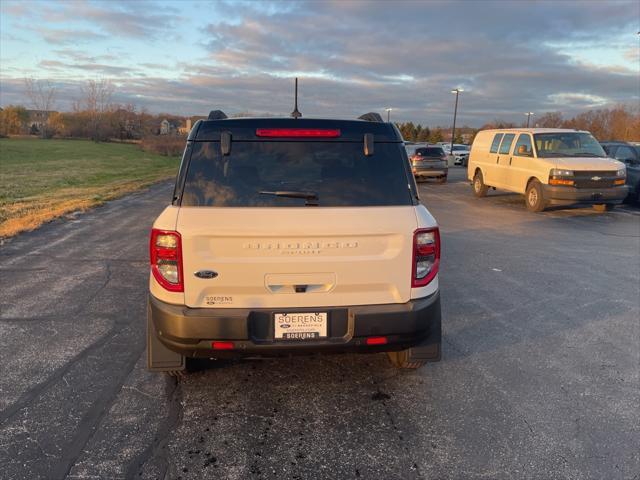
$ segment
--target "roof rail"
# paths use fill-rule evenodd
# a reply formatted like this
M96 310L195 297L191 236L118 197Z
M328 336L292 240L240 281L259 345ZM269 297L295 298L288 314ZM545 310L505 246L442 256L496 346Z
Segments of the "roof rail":
M226 114L223 111L219 110L211 110L209 114L207 120L217 120L226 119L228 118Z
M381 115L375 112L368 112L358 117L358 119L366 121L373 122L383 123L383 119L382 119Z

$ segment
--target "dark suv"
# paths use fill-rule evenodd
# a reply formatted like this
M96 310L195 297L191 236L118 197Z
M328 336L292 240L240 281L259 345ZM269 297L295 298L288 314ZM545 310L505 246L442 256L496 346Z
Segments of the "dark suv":
M428 145L426 146L406 146L407 152L412 168L413 173L417 181L423 180L429 178L437 179L441 183L446 183L448 172L447 156L443 148L437 145Z
M625 142L609 141L611 142L601 142L601 145L609 157L625 163L627 172L626 183L629 187L629 198L634 200L640 204L640 146Z

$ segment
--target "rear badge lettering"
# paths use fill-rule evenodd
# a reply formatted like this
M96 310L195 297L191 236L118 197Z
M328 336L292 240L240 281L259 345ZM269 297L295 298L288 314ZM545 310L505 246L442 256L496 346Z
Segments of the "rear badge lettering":
M305 241L301 242L291 241L284 242L255 242L245 243L242 248L250 250L269 251L277 252L282 255L307 255L320 254L323 250L346 249L358 248L358 242L352 241Z
M213 305L232 304L233 302L233 297L231 296L223 296L219 295L221 296L205 296L205 303L208 305Z

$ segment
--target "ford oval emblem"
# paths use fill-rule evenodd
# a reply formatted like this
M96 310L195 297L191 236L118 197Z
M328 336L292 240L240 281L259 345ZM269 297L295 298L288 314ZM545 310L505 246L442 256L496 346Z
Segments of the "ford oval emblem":
M195 276L202 279L210 279L218 277L218 273L214 271L210 270L202 270L194 273Z

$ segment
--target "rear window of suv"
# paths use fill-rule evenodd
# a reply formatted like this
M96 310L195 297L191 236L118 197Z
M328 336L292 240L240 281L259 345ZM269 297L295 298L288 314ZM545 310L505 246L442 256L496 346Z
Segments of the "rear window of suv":
M260 192L313 192L320 207L413 205L413 201L408 182L406 159L403 145L398 143L376 143L373 155L365 157L363 143L291 141L273 142L259 142L244 141L231 143L231 152L227 157L221 154L219 142L195 142L189 164L182 195L182 206L237 207L294 207L307 205L305 198L292 198Z
M425 148L420 148L416 149L416 155L419 155L425 157L436 157L438 158L446 156L444 150L440 147L429 147Z

